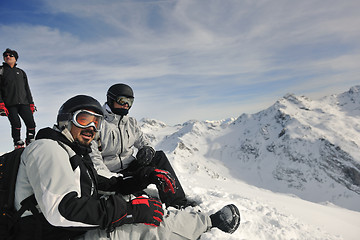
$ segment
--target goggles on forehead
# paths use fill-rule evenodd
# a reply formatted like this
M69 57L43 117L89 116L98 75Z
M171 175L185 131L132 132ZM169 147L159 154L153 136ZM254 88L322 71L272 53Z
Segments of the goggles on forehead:
M72 120L71 120L74 125L80 128L83 128L94 127L96 132L100 130L103 117L102 115L86 110L77 110L73 115Z
M135 98L123 96L119 96L115 98L115 100L118 104L124 106L122 105L128 104L129 108L132 106L134 99Z

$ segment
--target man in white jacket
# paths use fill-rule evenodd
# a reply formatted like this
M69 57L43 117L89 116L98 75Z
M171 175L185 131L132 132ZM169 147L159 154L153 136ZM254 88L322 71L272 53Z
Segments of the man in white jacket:
M128 116L129 109L132 107L134 100L134 94L131 87L122 83L111 85L107 92L107 101L103 107L105 116L101 131L99 136L99 140L92 143L92 151L90 155L99 174L105 176L112 176L112 173L123 173L129 171L134 171L143 167L152 166L169 172L176 182L176 187L175 192L167 191L163 191L162 186L157 184L160 200L168 206L177 208L181 208L195 205L194 201L190 201L186 198L185 193L168 159L163 151L155 151L148 140L139 127L135 118ZM138 150L135 158L134 154L134 147Z
M240 214L235 205L230 204L210 216L204 213L174 210L165 212L158 199L141 196L125 201L121 194L127 194L135 189L141 189L148 184L164 180L163 185L171 189L171 181L165 181L168 176L152 167L147 167L128 175L120 175L111 178L99 177L89 156L90 144L101 128L103 113L101 106L94 98L83 95L78 95L66 101L60 108L57 119L57 124L52 128L44 128L39 131L34 142L26 147L21 157L15 191L15 208L19 209L23 200L34 194L40 216L26 211L16 225L16 239L109 239L173 239L196 239L203 233L214 226L225 232L232 233L238 228L240 221ZM105 198L98 194L99 190L117 192Z

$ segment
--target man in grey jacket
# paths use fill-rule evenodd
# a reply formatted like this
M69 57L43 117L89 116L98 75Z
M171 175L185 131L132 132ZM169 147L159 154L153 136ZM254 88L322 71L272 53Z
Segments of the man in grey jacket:
M159 196L162 202L169 206L177 208L182 208L188 206L195 206L194 202L190 201L186 198L185 193L168 159L163 151L155 151L148 140L139 127L135 118L128 116L129 109L132 107L134 100L134 94L132 88L125 84L119 83L111 86L107 92L107 101L103 106L105 118L99 137L99 140L92 143L92 152L90 155L99 174L105 176L111 176L115 173L123 173L127 171L133 171L142 167L151 166L164 170L170 173L176 182L176 187L175 192L163 190L163 186L157 185ZM134 154L134 147L138 150L135 158Z
M162 239L196 239L203 233L214 226L225 232L232 233L238 228L240 221L240 214L235 205L229 204L211 216L203 213L174 210L165 212L159 199L140 196L127 201L121 196L134 190L143 188L148 184L164 180L168 177L150 166L141 169L131 174L108 178L99 176L96 171L89 156L91 142L98 133L101 127L103 115L102 107L94 98L83 95L78 95L66 101L60 108L57 119L57 124L52 128L44 128L39 131L34 142L25 148L21 158L15 191L15 208L19 209L23 200L34 194L41 216L26 211L17 225L17 235L15 239L99 239ZM99 190L117 192L104 198L98 194ZM164 185L171 189L171 181L164 181Z

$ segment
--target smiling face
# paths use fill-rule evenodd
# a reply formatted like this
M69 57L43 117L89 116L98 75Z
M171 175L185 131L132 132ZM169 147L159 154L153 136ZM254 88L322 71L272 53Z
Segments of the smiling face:
M76 127L72 122L72 126L70 132L74 140L85 146L89 146L92 140L94 139L95 135L95 131L94 127L82 128Z

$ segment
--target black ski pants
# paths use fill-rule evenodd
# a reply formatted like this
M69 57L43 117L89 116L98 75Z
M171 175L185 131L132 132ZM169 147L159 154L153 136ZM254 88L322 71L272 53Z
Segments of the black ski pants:
M21 123L20 116L24 122L26 126L26 140L27 142L34 138L36 125L34 119L33 114L31 110L29 105L25 105L21 104L20 105L16 105L8 107L7 108L9 112L8 118L10 122L11 126L11 130L12 136L14 143L15 143L20 140L21 140Z
M171 193L170 191L166 193L158 189L159 195L162 202L166 204L166 206L180 207L185 205L187 201L186 198L185 193L176 174L171 165L167 157L163 151L156 151L155 155L150 165L155 167L159 169L165 170L171 173L176 182L176 186L177 188L175 194Z
M158 191L160 199L167 207L171 206L177 208L179 208L186 205L187 201L184 191L175 172L170 163L167 157L163 151L156 151L155 155L150 164L148 165L158 169L165 170L169 172L175 180L177 189L176 188L175 194L171 193L170 191L166 193L164 192L158 187ZM128 171L137 171L135 170L141 167L141 165L140 167L135 159L131 164L127 170Z

